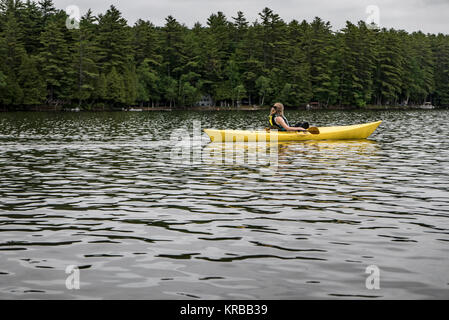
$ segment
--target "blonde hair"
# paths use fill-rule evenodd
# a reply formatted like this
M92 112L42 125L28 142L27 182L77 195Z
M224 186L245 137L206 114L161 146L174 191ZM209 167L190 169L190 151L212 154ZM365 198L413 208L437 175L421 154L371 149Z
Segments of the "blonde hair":
M284 105L282 103L278 102L273 105L276 107L276 113L277 115L284 116Z

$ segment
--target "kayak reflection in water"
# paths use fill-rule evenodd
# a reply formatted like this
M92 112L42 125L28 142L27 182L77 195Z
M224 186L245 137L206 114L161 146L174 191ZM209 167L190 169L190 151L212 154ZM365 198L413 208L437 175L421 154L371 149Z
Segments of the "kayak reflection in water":
M306 132L309 127L309 123L305 122L299 123L294 126L290 126L288 121L284 115L284 108L283 104L279 102L274 104L271 108L269 118L270 125L270 129L277 129L280 131L299 131Z

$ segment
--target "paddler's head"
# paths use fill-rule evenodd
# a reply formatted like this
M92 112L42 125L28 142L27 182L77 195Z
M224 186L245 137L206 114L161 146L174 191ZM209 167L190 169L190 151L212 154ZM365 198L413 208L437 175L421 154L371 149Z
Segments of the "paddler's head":
M282 116L284 116L284 105L282 103L278 102L274 104L273 107L274 108L276 109L276 114Z

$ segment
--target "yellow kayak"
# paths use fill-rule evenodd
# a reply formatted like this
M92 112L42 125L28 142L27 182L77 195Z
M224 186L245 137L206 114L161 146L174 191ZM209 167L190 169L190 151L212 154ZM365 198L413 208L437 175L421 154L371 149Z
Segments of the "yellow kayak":
M245 142L268 141L274 140L281 141L292 141L315 140L335 140L358 139L366 139L375 131L382 122L381 120L376 122L346 126L319 127L319 134L315 134L298 132L290 132L258 130L251 131L247 130L226 130L204 129L205 133L209 136L212 142Z

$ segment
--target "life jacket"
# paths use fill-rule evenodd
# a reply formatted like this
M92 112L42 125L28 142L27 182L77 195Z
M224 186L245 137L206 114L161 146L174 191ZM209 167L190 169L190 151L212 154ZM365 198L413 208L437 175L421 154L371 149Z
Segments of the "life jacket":
M286 131L283 127L277 124L275 120L276 117L282 117L287 125L288 126L290 126L288 120L283 116L279 116L275 114L276 115L270 115L269 118L269 122L271 127L279 128L277 129L281 131Z

